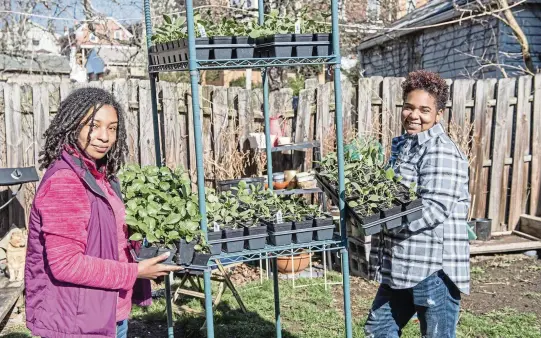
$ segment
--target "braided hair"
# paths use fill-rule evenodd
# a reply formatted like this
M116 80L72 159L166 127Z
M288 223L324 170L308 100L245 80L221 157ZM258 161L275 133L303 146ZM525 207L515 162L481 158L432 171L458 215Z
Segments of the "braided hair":
M125 156L127 149L126 136L126 132L123 109L115 99L112 94L100 88L87 87L75 90L64 100L61 103L58 111L44 135L45 141L45 145L43 149L39 154L39 161L41 170L48 168L55 160L59 159L66 145L73 149L79 149L77 140L83 127L90 122L93 122L95 116L98 110L107 105L111 106L116 110L118 118L117 137L116 141L104 159L107 178L112 179L116 174L125 161ZM88 142L90 142L92 130L89 130Z

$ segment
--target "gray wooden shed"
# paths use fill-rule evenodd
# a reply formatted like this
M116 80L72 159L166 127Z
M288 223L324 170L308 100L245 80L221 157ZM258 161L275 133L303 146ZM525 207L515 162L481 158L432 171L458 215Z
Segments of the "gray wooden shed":
M364 72L364 76L405 76L408 72L419 69L426 69L440 73L445 78L503 78L502 68L508 76L516 76L524 73L516 67L524 67L520 46L509 26L501 20L491 15L486 15L471 19L463 19L473 15L479 14L480 2L460 0L456 1L442 0L435 0L405 16L382 33L377 34L363 41L357 48L360 68ZM527 36L534 65L538 71L541 67L541 0L529 0L519 4L512 8L517 21ZM482 1L486 5L490 5L491 1ZM518 2L510 1L510 7ZM460 20L451 24L444 23ZM490 64L500 64L500 67Z

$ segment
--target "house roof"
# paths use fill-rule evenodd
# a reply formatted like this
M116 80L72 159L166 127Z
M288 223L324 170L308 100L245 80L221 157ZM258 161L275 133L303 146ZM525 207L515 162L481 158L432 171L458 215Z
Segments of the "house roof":
M0 71L7 71L16 72L14 71L27 72L52 73L57 74L70 74L71 71L68 59L64 56L49 54L37 54L33 57L21 56L17 56L5 54L0 54Z
M424 27L448 21L460 16L469 17L470 13L459 10L462 9L474 9L472 8L480 3L474 0L435 0L429 2L425 5L413 11L399 20L389 27L383 32L372 36L360 43L357 49L359 51L381 44L393 39L419 31L424 30ZM541 0L528 0L528 4L535 3L540 4ZM492 0L480 0L481 2L488 3L492 2ZM510 6L518 0L513 0L508 2Z
M125 32L128 38L132 38L134 36L133 35L127 28L114 18L112 17L97 17L92 19L92 21L98 24L103 25L107 23L107 21L111 21L113 22ZM83 22L75 31L76 32L81 32L83 28L87 26L87 22Z
M137 47L127 46L100 46L95 48L97 51L97 55L103 60L106 65L146 65L146 54Z

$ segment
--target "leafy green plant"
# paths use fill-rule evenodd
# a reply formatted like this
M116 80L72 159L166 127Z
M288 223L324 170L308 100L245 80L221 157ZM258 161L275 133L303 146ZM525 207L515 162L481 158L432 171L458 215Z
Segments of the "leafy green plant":
M151 41L155 43L164 43L181 39L188 37L187 36L186 18L179 16L173 18L167 15L163 15L163 25L156 27L156 33L152 36Z
M293 78L290 78L288 82L289 87L293 90L293 96L299 96L301 90L303 90L305 86L305 80L304 76L300 75L298 75Z
M205 244L199 226L200 217L197 196L191 189L191 182L187 173L180 169L172 170L166 167L147 166L143 167L132 164L123 168L119 174L123 194L126 200L126 222L132 233L130 240L138 241L144 238L150 243L172 247L173 242L182 238L189 242L196 238L199 242L197 249L201 249Z
M325 33L330 32L331 25L330 23L326 23L328 19L331 15L330 13L325 13L321 15L314 17L310 16L308 12L308 8L306 6L301 13L300 17L301 19L301 34L312 33Z

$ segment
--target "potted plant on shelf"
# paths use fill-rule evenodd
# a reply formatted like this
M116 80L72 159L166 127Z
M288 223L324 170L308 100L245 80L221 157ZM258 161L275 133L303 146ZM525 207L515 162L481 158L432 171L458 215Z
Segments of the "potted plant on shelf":
M206 245L199 228L200 217L197 204L197 196L191 192L191 183L187 174L181 169L172 170L166 167L147 166L142 168L137 165L129 165L122 169L119 175L123 194L126 200L126 222L131 232L130 241L142 241L144 249L139 252L139 258L149 258L167 250L175 253L175 244L181 257L177 257L177 264L190 264L194 251L204 249ZM185 243L188 247L188 253L184 250L179 250L183 247L181 243Z

